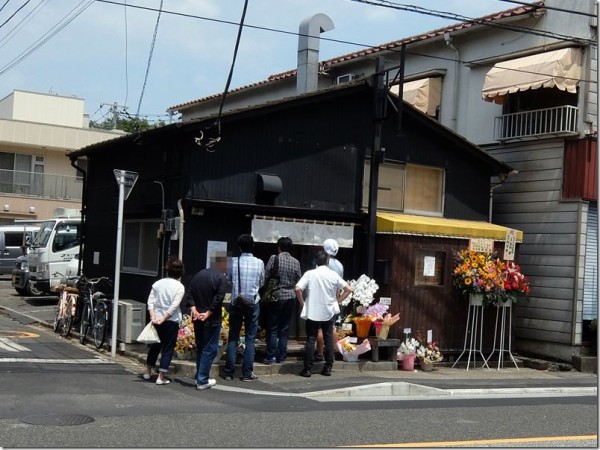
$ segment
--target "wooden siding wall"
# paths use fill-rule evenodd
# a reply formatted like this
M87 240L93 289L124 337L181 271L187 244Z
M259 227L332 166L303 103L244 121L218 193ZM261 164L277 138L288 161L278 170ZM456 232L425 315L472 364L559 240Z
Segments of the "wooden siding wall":
M565 199L581 199L593 201L597 201L598 192L597 181L598 166L597 155L597 139L589 137L588 138L567 141L565 144L565 168L563 194Z
M519 304L515 311L515 325L516 345L519 349L519 338L569 345L573 344L573 313L578 260L578 242L580 206L578 202L561 201L563 176L564 142L560 140L536 142L500 147L489 152L520 172L508 178L504 185L495 191L493 209L493 222L502 225L519 229L524 232L524 241L520 246L520 256L518 260L524 273L529 277L532 291L529 299Z
M392 338L404 338L403 329L411 328L413 338L420 331L424 338L428 330L432 330L434 340L438 341L441 349L454 350L463 348L468 306L468 301L452 288L452 272L454 268L454 253L468 247L468 240L428 237L379 234L377 238L377 259L390 261L390 279L387 285L376 279L381 286L376 296L391 297L392 301L390 312L400 314L400 321L390 331ZM438 286L418 286L414 284L416 256L418 250L445 252L443 284ZM483 347L491 349L493 345L494 319L495 308L484 308L484 330ZM495 249L501 256L505 244L495 242Z

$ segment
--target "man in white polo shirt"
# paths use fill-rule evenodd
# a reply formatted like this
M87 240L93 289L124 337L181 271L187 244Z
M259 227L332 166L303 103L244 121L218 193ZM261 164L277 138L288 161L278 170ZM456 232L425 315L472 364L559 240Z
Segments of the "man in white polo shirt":
M301 317L306 320L306 330L307 340L305 346L304 367L299 376L310 377L314 358L315 343L318 331L322 330L325 343L325 364L320 374L330 376L334 360L333 337L333 323L335 315L340 312L339 305L352 291L348 283L335 272L327 267L329 256L325 251L321 250L316 255L317 268L306 272L296 285L295 290L297 298L302 308ZM303 290L307 293L304 299Z

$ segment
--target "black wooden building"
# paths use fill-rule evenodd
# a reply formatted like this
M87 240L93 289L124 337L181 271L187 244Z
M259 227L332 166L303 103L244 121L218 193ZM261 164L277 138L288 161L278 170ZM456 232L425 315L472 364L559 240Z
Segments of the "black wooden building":
M235 240L240 233L253 233L258 239L255 255L266 260L275 250L276 235L265 239L265 223L298 236L295 256L300 259L304 270L309 268L312 254L327 237L337 238L341 245L339 256L345 267L345 279L355 278L366 271L367 215L363 200L364 167L370 156L374 130L374 91L366 82L355 82L321 91L229 113L221 117L221 140L209 149L204 145L215 133L215 118L175 124L128 135L86 147L69 155L74 165L85 168L83 272L89 277L114 274L117 221L118 189L112 170L118 169L138 172L139 178L124 206L123 246L120 297L145 302L152 283L162 276L161 266L170 254L181 254L189 277L206 265L208 248L216 244L223 246L234 256L238 255ZM383 123L382 140L386 164L410 164L441 169L443 173L443 204L440 217L486 222L489 213L490 177L510 172L510 168L429 117L404 104L401 137L398 132L397 115L390 99L387 117Z

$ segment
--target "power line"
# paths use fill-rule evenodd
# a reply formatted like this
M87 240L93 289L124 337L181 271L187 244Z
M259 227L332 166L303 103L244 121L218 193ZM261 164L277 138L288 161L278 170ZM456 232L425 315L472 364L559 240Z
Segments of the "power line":
M6 21L1 24L0 23L0 28L1 28L5 25L18 13L32 0L27 0L24 4L19 7ZM5 5L6 7L6 2L5 4L2 8L4 8Z
M138 115L140 110L142 101L144 94L148 77L152 59L155 44L161 15L162 14L163 0L161 0L159 7L157 18L155 26L149 54L147 66L145 74L144 81L137 108L136 115ZM125 8L127 5L125 2Z
M583 45L595 44L595 41L579 38L572 36L564 36L559 38L556 34L549 32L544 32L523 27L513 27L503 24L503 28L514 31L526 33L533 32L537 35L554 38L558 40L570 42L570 41L577 42ZM167 10L163 10L162 13L181 17L202 20L217 23L239 26L239 23L231 21ZM250 24L244 24L245 28L271 32L287 35L297 36L301 36L301 33ZM365 47L379 47L376 45L367 44L332 38L320 35L317 38L323 41ZM482 19L475 19L457 15L450 17L445 17L460 20L467 21L470 23L489 25L490 21L482 21ZM130 4L126 7L137 9L151 11L157 11L156 8ZM112 0L96 0L96 2L123 6L123 3ZM354 2L360 0L350 0ZM442 16L437 16L443 18Z
M226 97L229 89L233 74L242 33L248 4L248 0L245 0L237 34L232 61L225 88L222 97L216 121L217 131L217 136L213 138L209 136L205 142L204 138L204 134L202 131L200 137L195 139L195 143L203 147L208 151L221 140L221 121L222 113Z
M2 11L9 2L11 0L6 0L4 4L3 4L1 8L0 6L0 12Z
M51 39L69 24L89 7L95 0L88 0L88 4L84 5L82 4L87 0L83 0L75 7L62 19L50 29L40 38L35 43L30 46L6 65L0 69L0 75L2 75L17 65L37 50ZM80 10L76 12L70 17L67 17L74 12L78 7Z
M556 33L549 31L536 30L531 28L523 27L490 21L483 18L476 19L464 16L459 14L429 9L412 5L399 4L388 0L349 0L354 2L398 10L410 12L448 19L457 20L463 22L508 30L517 32L545 37L549 37L554 39L566 41L571 41L587 45L596 42L590 40L578 38L578 37ZM533 8L537 6L541 8L543 6L532 4Z
M49 0L45 0L36 5L32 10L28 12L26 16L22 19L1 39L0 38L0 43L4 42L0 47L1 48L5 46L14 36L21 29L47 4Z
M564 9L561 8L544 5L543 8L548 10L552 10L562 12L590 17L595 18L597 15L578 11ZM536 6L533 4L521 1L513 0L497 0L499 1L516 4L519 4L525 6Z
M124 104L127 105L128 97L128 83L129 85L128 78L128 27L127 8L127 4L126 0L125 1L124 13L125 35L125 99Z

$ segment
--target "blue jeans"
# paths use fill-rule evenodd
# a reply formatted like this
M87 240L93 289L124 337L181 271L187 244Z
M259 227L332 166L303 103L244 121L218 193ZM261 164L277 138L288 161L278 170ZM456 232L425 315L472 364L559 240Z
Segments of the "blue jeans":
M287 349L290 324L295 303L295 299L288 299L275 302L270 304L265 308L267 311L267 342L266 359L271 359L275 358L277 362L281 362L285 360L287 355Z
M218 351L218 346L221 328L221 323L211 324L195 320L193 322L197 352L196 373L196 383L199 385L204 385L208 383L211 367Z
M177 339L177 335L179 327L179 322L168 320L159 325L155 325L158 335L160 339L160 343L151 344L148 351L146 364L148 368L153 368L156 364L160 352L161 356L159 370L160 372L167 373L172 359Z
M242 323L244 324L245 330L245 348L242 365L242 377L250 377L253 373L253 368L255 348L255 341L260 310L260 306L257 302L252 309L241 311L232 305L229 317L229 330L226 359L226 363L224 369L225 374L233 376L235 371L235 364L237 353L237 349Z
M327 321L318 321L306 320L306 332L307 338L305 346L304 363L304 370L310 371L313 365L315 349L315 344L319 328L321 329L323 333L325 350L324 351L324 360L325 358L324 368L331 368L333 365L335 354L334 356L333 339L333 325L335 317Z

